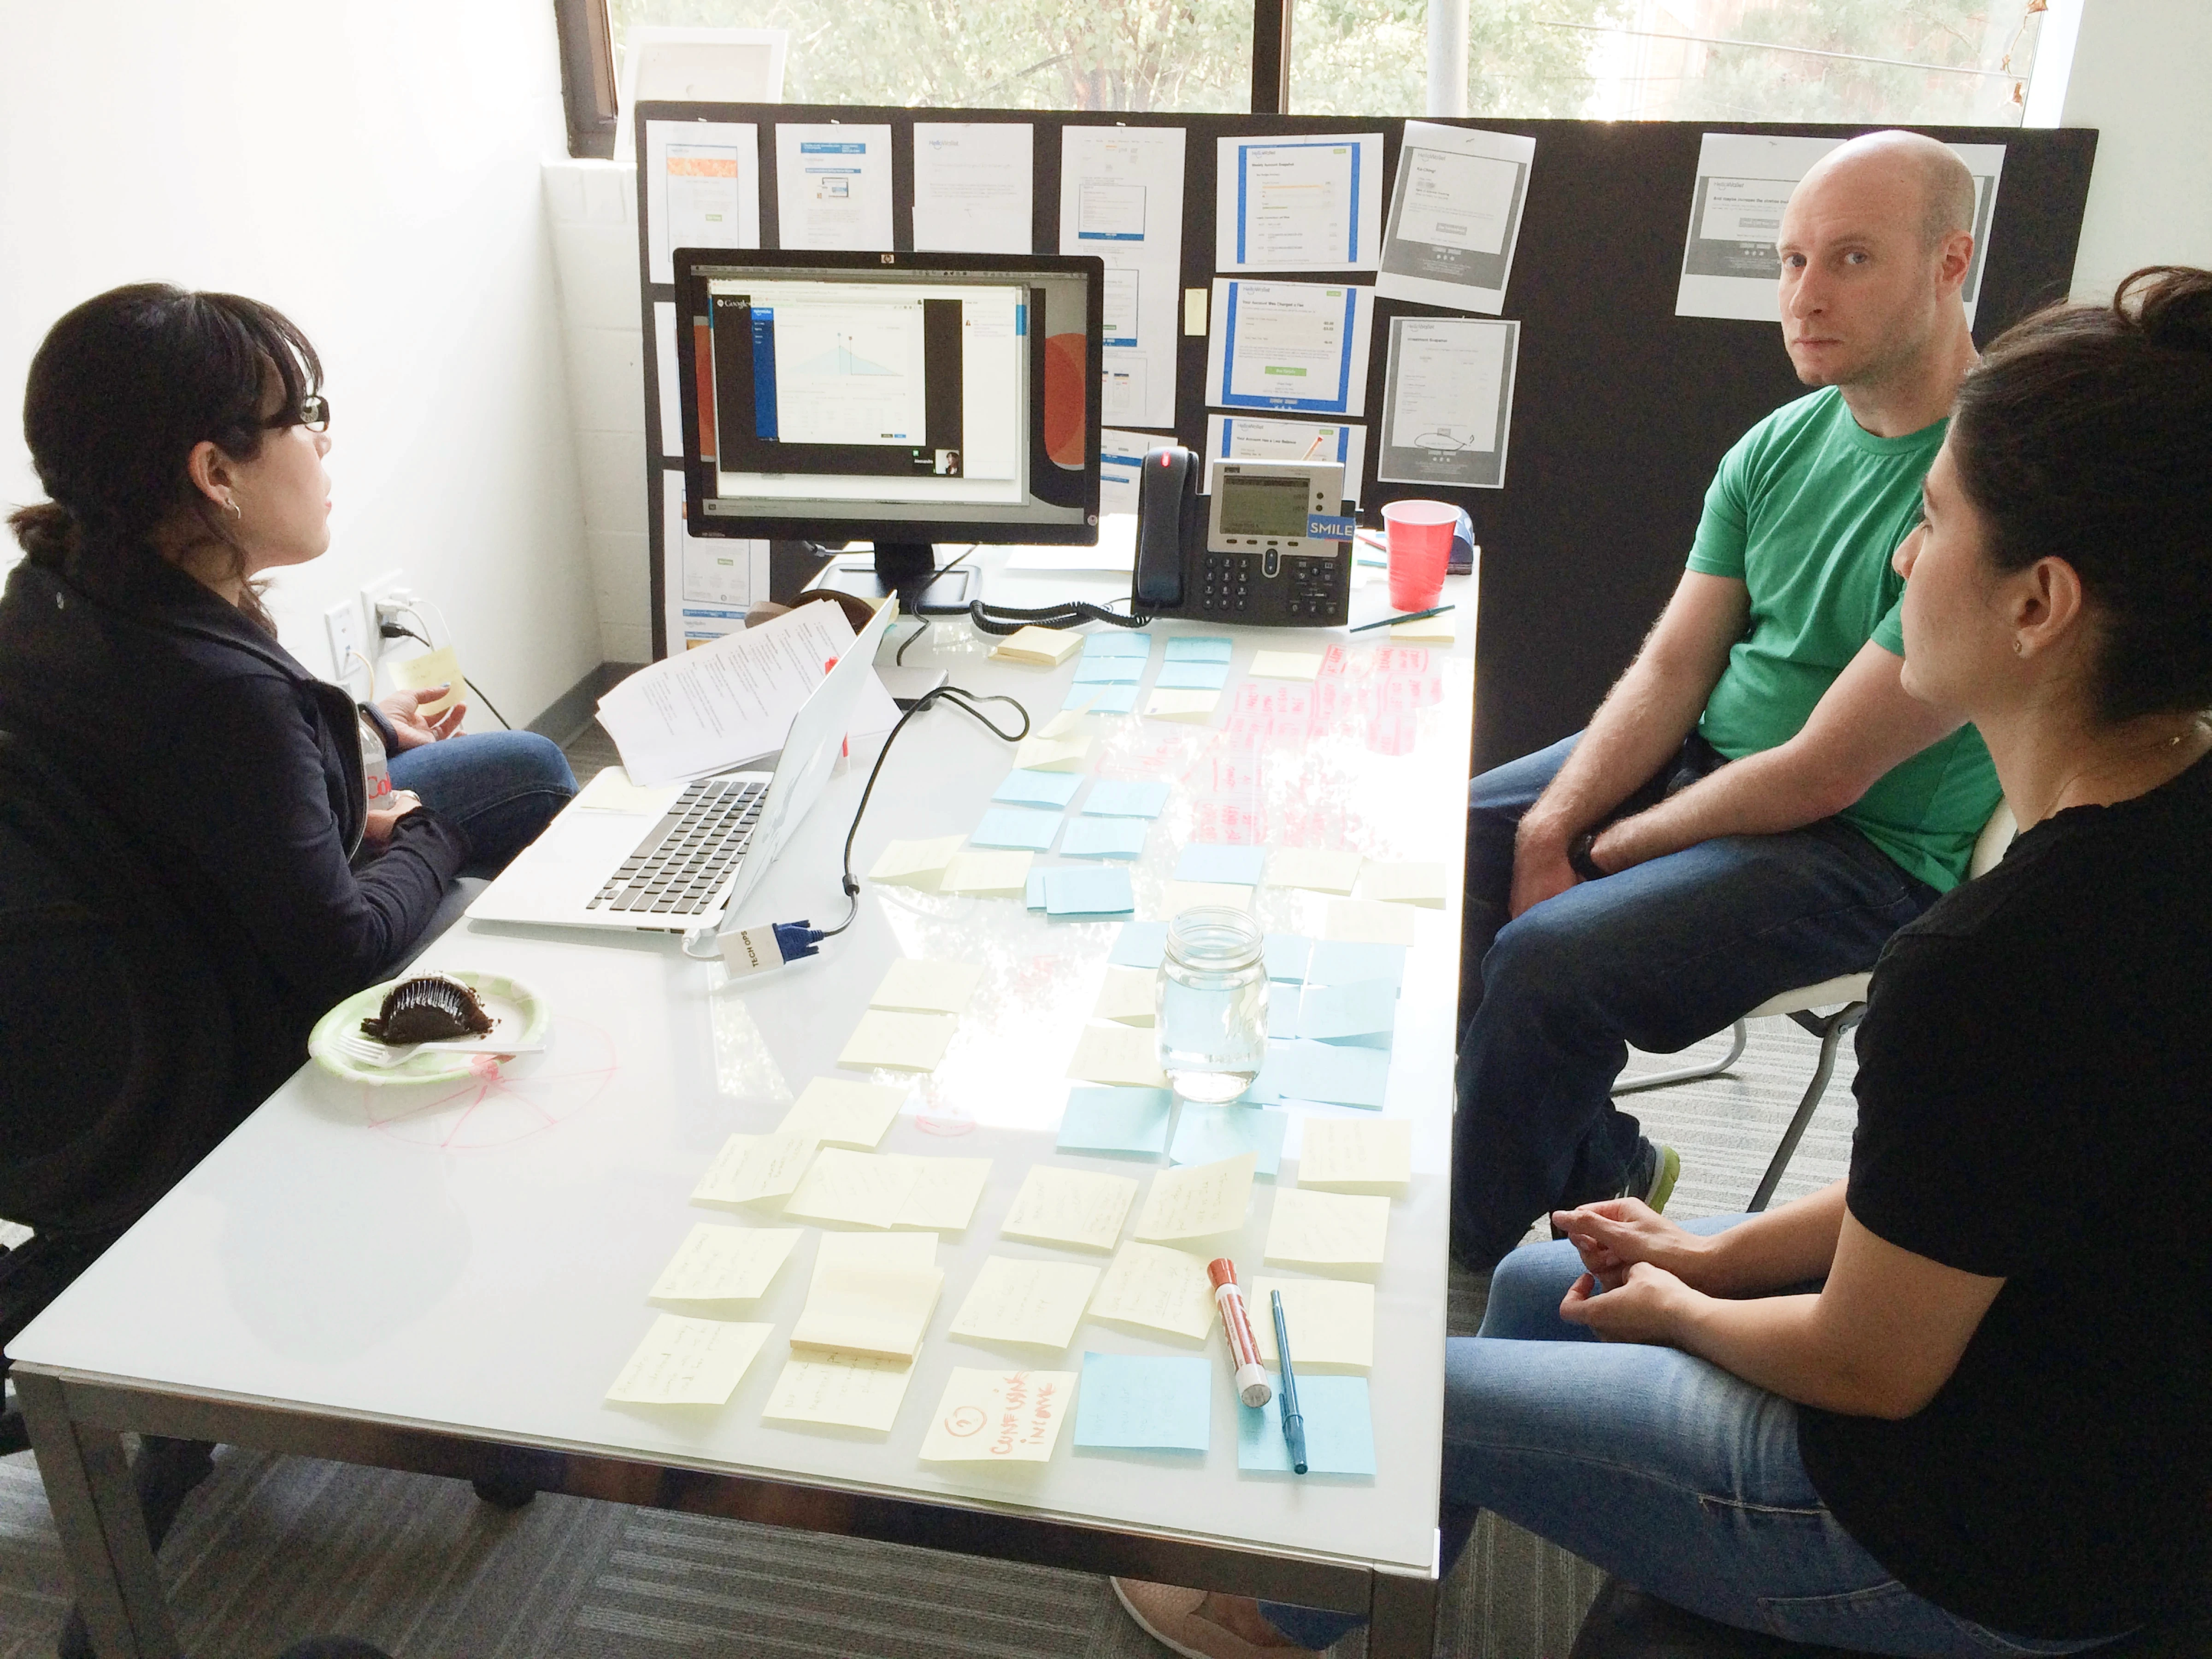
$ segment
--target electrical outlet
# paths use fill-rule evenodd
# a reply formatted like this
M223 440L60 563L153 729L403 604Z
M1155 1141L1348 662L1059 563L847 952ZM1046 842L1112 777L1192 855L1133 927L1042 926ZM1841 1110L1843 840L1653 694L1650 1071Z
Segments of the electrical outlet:
M386 640L380 632L381 625L387 617L415 628L418 632L426 631L414 617L395 615L395 607L389 603L394 597L409 592L403 569L392 568L364 583L360 591L361 613L366 621L374 654L380 659L386 650L395 647L410 650L420 650L409 640Z
M331 606L324 614L336 682L344 684L354 667L356 653L365 658L370 654L365 650L361 608L351 600Z

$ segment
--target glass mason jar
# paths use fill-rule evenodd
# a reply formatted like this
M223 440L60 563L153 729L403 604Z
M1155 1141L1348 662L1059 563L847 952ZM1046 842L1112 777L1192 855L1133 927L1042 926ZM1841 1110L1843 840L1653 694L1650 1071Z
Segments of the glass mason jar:
M1249 1086L1264 1061L1267 988L1261 930L1250 916L1236 908L1207 906L1185 909L1173 919L1168 931L1164 972L1157 985L1156 1016L1160 1064L1178 1095L1191 1101L1218 1103L1234 1100Z

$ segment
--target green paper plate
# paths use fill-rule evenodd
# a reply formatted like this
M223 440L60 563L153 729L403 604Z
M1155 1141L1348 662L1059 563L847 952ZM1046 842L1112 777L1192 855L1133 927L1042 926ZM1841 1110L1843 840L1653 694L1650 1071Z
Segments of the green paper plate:
M379 1066L357 1061L348 1051L349 1037L361 1037L361 1021L375 1015L398 979L369 987L341 1002L319 1019L309 1037L309 1054L324 1069L345 1080L372 1086L414 1085L453 1081L471 1076L477 1060L507 1052L499 1046L501 1038L520 1044L532 1044L544 1037L551 1013L544 999L526 984L503 975L460 968L434 970L470 988L497 1023L478 1048L423 1050L396 1066Z

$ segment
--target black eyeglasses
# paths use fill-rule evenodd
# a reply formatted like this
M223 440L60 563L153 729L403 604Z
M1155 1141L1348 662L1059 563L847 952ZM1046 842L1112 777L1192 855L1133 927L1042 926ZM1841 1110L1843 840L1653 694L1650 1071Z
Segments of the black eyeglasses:
M295 424L303 426L311 432L320 433L328 430L331 411L328 399L318 393L302 397L298 406L299 412L296 419L286 419L281 415L265 422L271 428L280 428Z

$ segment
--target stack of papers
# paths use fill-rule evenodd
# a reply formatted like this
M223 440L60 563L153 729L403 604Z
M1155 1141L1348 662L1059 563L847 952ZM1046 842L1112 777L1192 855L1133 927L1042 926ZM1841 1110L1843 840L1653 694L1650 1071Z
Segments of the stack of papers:
M906 1088L826 1078L811 1079L779 1127L777 1133L809 1136L825 1145L869 1152L878 1146L907 1097Z
M1021 1371L955 1368L923 1440L919 1455L922 1461L998 1463L1044 1462L1050 1458L1062 1421L1073 1407L1077 1374L1060 1371Z
M942 1293L944 1273L934 1263L936 1240L932 1235L918 1235L910 1240L864 1240L824 1235L805 1303L791 1337L793 1348L820 1349L902 1361L912 1360Z
M1083 636L1073 631L1029 625L1000 641L989 653L993 659L1046 667L1057 666L1083 647Z
M1127 1449L1206 1452L1210 1440L1212 1365L1206 1358L1085 1352L1075 1420L1074 1443L1078 1448L1108 1449ZM1294 1365L1304 1363L1294 1347Z
M1412 1122L1401 1118L1365 1121L1310 1117L1305 1120L1298 1169L1298 1187L1346 1194L1395 1195L1404 1193L1410 1182Z
M1165 1088L1077 1088L1070 1091L1057 1141L1058 1149L1066 1152L1136 1154L1152 1157L1165 1150L1173 1097Z
M1002 1236L1033 1242L1111 1252L1119 1240L1121 1231L1139 1186L1133 1178L1036 1164L1031 1167L1000 1229Z
M1371 1279L1383 1263L1390 1205L1387 1197L1340 1194L1306 1188L1278 1189L1263 1254L1267 1263ZM1297 1339L1294 1329L1292 1340L1295 1363Z
M1167 1169L1154 1176L1133 1234L1138 1240L1155 1243L1187 1243L1219 1238L1241 1231L1244 1225L1257 1159L1255 1154L1249 1152L1212 1163Z
M655 1282L648 1296L654 1302L722 1303L755 1300L765 1293L804 1230L797 1229L752 1229L696 1224Z
M774 1327L769 1324L728 1322L662 1313L623 1367L605 1397L611 1403L660 1405L718 1406L725 1404Z
M1084 1264L992 1255L987 1259L951 1323L949 1334L970 1340L1012 1344L1063 1352L1071 1345L1101 1273L1097 1267Z
M1163 1331L1201 1341L1208 1335L1218 1313L1204 1259L1184 1251L1133 1242L1121 1247L1093 1296L1090 1311L1091 1319Z

